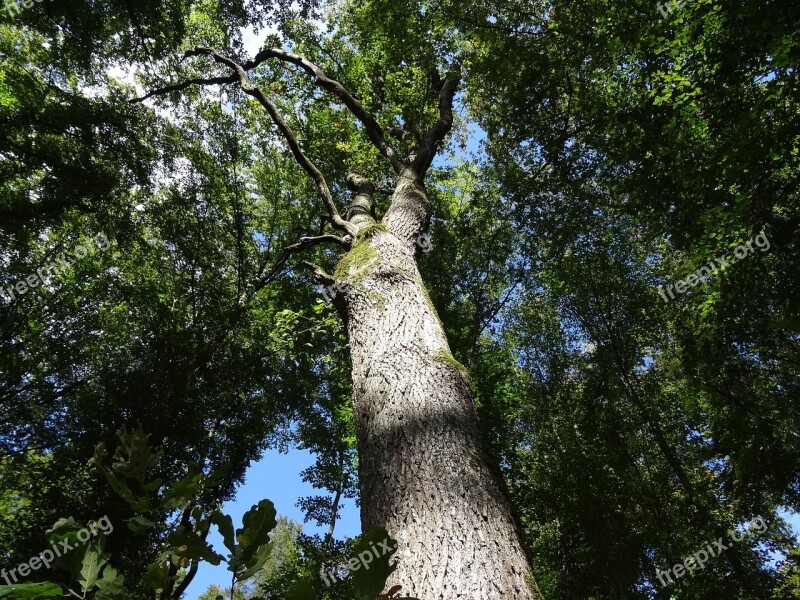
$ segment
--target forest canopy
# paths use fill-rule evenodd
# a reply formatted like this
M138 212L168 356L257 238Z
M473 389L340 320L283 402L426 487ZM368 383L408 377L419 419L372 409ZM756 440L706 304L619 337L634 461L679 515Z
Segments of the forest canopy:
M105 518L116 527L81 547L81 562L33 571L25 582L56 586L23 589L0 577L0 597L179 598L202 562L224 561L256 582L224 592L234 598L440 598L760 600L800 598L800 552L795 525L800 504L800 4L747 0L541 2L537 0L344 0L265 3L248 0L7 1L0 13L0 564L3 574ZM262 503L236 525L220 511L266 449L313 451L317 463L302 475L319 493L299 501L308 518L330 533L310 536L273 512L266 480ZM360 578L325 586L320 571L390 539L400 548ZM343 499L360 501L364 537L350 544L334 532ZM210 529L223 533L226 549L206 547Z

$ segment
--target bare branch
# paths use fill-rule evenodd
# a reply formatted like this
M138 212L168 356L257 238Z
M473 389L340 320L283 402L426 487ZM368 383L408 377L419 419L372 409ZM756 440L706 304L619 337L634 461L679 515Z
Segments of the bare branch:
M205 350L195 361L195 374L207 369L213 357L224 344L247 310L248 305L259 291L278 278L283 271L288 260L293 254L314 246L324 243L336 243L346 249L350 248L353 240L347 236L341 238L329 234L310 237L303 237L297 242L285 248L281 255L269 271L265 262L247 290L241 294L236 305L233 309L227 323L219 330L213 340L206 345Z
M200 78L190 79L181 83L154 90L142 97L133 99L128 102L133 103L140 103L152 97L160 95L165 95L172 92L184 90L193 85L217 85L235 83L238 78L234 75L226 77Z
M263 268L257 277L251 289L240 297L239 303L242 307L252 296L276 278L283 270L285 264L291 255L312 247L325 243L334 243L346 249L351 247L353 238L349 236L340 237L329 234L309 237L303 237L297 242L285 248L280 257L269 271L265 272Z
M375 193L376 187L373 183L362 176L352 172L349 172L346 176L346 185L351 191L363 194L371 195Z
M436 154L439 144L451 129L453 124L453 100L461 79L459 71L461 66L456 66L458 70L448 74L443 83L439 93L439 118L434 126L426 132L423 138L421 147L414 160L413 165L414 170L421 178L430 166Z
M210 56L217 62L227 66L234 70L241 89L247 94L257 99L267 112L286 140L297 162L309 175L315 183L322 198L333 226L354 237L357 235L357 228L342 218L337 209L330 189L322 174L312 161L304 154L294 133L282 117L275 106L260 89L250 84L245 68L241 65L211 49L205 48L197 48L194 50L186 52L185 56L194 56L205 55Z
M389 160L395 173L400 174L407 165L387 142L382 129L373 115L366 110L359 100L353 97L341 83L327 76L322 69L313 63L302 57L276 48L261 50L254 59L244 65L245 71L254 68L270 58L276 58L280 60L300 67L313 77L315 84L339 99L362 124L369 139L382 155Z
M298 247L298 250L302 250L312 246L324 243L334 243L339 245L346 249L349 249L352 243L352 239L348 238L348 236L340 237L330 234L301 238L299 242L289 247L290 248Z

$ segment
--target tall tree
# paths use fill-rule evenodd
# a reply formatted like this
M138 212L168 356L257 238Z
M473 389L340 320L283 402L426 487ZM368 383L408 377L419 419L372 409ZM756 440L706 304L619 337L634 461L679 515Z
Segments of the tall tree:
M211 48L194 48L184 56L206 58L225 68L224 75L194 78L150 93L144 98L171 93L193 85L235 84L264 108L299 164L316 186L325 213L324 222L343 235L327 233L302 238L286 250L290 254L325 242L346 250L331 276L318 266L306 262L319 283L335 290L334 303L346 326L352 361L353 405L358 443L363 528L383 525L400 544L398 569L388 583L401 585L404 593L422 597L533 598L537 596L510 502L482 439L468 373L453 357L442 324L428 294L417 265L421 237L427 230L432 208L424 182L438 150L453 126L453 102L461 77L458 63L442 76L432 68L422 97L435 102L438 114L431 124L405 120L402 129L416 140L402 153L389 142L378 119L343 85L310 60L280 48L263 49L253 60L241 63ZM360 173L348 172L344 182L353 195L343 217L336 198L323 173L303 149L299 139L264 89L252 80L250 73L269 60L284 63L307 73L316 85L346 107L378 154L384 158L393 171L394 183L388 208L378 220L375 203L376 184Z

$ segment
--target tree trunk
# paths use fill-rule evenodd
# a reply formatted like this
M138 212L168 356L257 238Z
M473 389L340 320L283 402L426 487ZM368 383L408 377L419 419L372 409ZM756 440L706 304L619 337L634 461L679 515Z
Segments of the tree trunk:
M429 298L416 263L416 240L429 220L429 201L421 180L410 169L403 172L393 196L391 207L379 225L372 219L372 186L363 182L348 212L348 220L359 227L359 236L340 262L334 275L340 293L334 301L346 324L352 354L354 411L358 438L362 528L383 525L398 542L398 567L386 586L402 585L402 595L428 600L441 599L538 599L512 511L496 469L492 467L483 447L468 374L452 357L443 327Z

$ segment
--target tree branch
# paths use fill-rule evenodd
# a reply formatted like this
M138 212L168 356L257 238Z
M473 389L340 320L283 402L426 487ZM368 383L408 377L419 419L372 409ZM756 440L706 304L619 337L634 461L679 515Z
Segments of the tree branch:
M285 264L291 255L302 251L308 248L324 243L334 243L339 245L346 249L350 248L353 239L349 236L340 237L329 234L324 235L308 237L303 237L297 242L285 248L283 252L271 269L267 273L262 269L251 289L240 297L239 305L243 307L254 294L276 278L278 274L282 271Z
M226 77L198 78L190 79L181 83L154 90L142 97L133 99L128 102L133 103L139 103L158 95L165 95L172 92L184 90L193 85L216 85L233 83L237 83L237 77L234 75Z
M315 183L322 198L333 226L354 237L357 235L357 228L342 218L337 209L330 189L322 174L313 162L304 154L297 138L291 129L282 117L275 106L259 88L250 84L245 67L211 49L205 48L196 48L185 53L185 57L194 56L210 56L217 62L233 69L235 73L233 81L238 81L241 88L245 93L257 99L267 112L286 140L297 162L309 175Z
M262 49L253 60L244 65L245 71L254 68L270 58L275 58L295 65L301 68L314 78L315 84L339 99L362 124L369 139L378 150L390 163L396 174L400 174L407 165L387 142L382 129L373 115L366 110L359 100L353 97L341 83L327 76L322 69L313 63L302 57L276 48ZM199 48L192 52L199 52Z
M312 271L316 280L320 283L324 285L332 285L335 283L335 279L324 271L322 268L308 261L302 261L302 264L307 268Z
M439 118L434 126L423 135L422 145L413 162L413 168L420 177L424 176L431 164L436 154L439 144L451 129L453 124L453 100L461 79L460 70L460 65L456 65L457 71L450 72L446 77L439 92Z
M209 343L206 351L195 360L195 375L207 367L216 352L222 347L231 331L235 328L241 318L245 313L248 304L258 292L280 275L291 255L311 247L324 243L336 243L346 249L350 249L353 239L346 235L342 238L328 234L311 237L303 237L297 242L285 248L281 255L270 270L266 271L267 263L264 264L248 289L240 295L237 304L234 308L225 326L218 332L213 341Z

